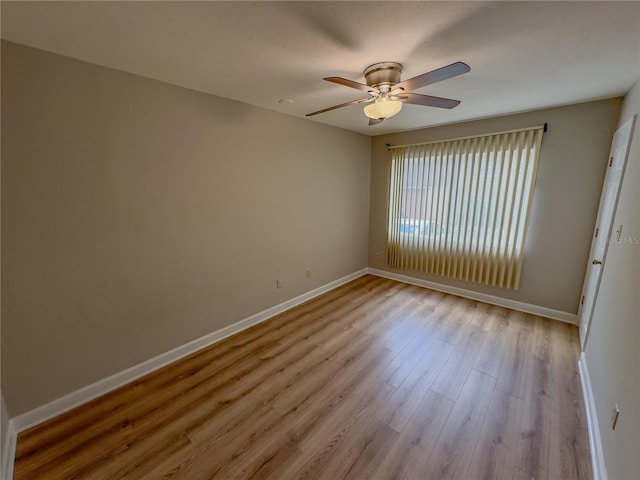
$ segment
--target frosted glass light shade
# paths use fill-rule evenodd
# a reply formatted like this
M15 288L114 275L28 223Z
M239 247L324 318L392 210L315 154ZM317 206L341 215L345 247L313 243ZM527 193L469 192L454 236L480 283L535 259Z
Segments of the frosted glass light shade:
M374 119L389 118L399 113L402 108L402 102L397 100L381 99L364 107L364 112L367 117Z

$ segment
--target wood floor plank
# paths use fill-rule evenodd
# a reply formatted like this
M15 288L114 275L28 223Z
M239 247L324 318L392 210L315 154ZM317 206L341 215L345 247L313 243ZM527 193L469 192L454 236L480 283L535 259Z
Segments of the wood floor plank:
M15 467L16 480L89 480L310 479L389 480L550 478L587 479L592 476L585 414L577 367L580 352L577 327L367 274L273 318L182 359L19 435Z
M472 368L478 354L485 340L487 333L474 327L468 327L464 339L459 342L448 361L440 372L433 385L431 390L455 401L460 393Z
M356 439L361 439L361 434L369 427L373 426L372 434L377 432L377 427L383 425L375 419L372 413L380 402L384 402L392 389L387 385L375 379L363 381L352 393L347 392L343 394L343 401L336 404L321 422L314 422L311 428L300 423L293 428L289 434L306 454L290 464L274 478L325 478L321 476L331 464L335 465L345 461L343 454ZM386 433L393 432L386 424L382 430Z
M500 312L500 307L496 307L495 305L486 304L482 302L475 302L475 308L469 313L469 324L488 332L496 330L500 328L502 317L496 312Z
M213 394L208 392L200 397L204 403L197 409L184 408L178 405L170 414L173 419L166 428L148 433L149 437L143 437L141 432L134 442L129 442L127 452L121 455L118 462L111 462L102 469L102 473L114 478L139 477L157 462L157 456L154 450L159 445L171 445L174 438L180 438L185 435L189 440L182 449L169 451L162 458L172 453L183 455L189 451L189 447L197 446L204 438L197 435L207 427L209 434L207 440L220 440L232 429L228 420L240 420L244 420L256 410L253 400L259 390L268 388L267 379L278 371L290 365L301 369L308 368L313 364L304 360L318 354L318 348L308 342L301 342L295 345L297 362L286 364L283 357L279 362L269 360L264 366L253 371L251 376L243 378L242 381L230 383L226 388ZM269 405L261 405L258 411L263 414L271 409Z
M437 328L427 323L423 329L415 334L406 346L378 376L379 379L394 387L398 387L421 360L433 344L437 339Z
M168 445L167 448L175 449L175 439L181 439L195 428L200 426L212 417L221 418L226 413L241 404L236 401L256 389L259 383L246 383L246 377L230 378L227 383L208 389L204 387L157 409L151 414L132 422L132 433L128 439L119 439L118 435L113 435L109 442L95 443L81 453L94 459L83 467L86 472L95 471L97 465L102 465L101 473L112 478L124 478L154 459L158 445ZM258 357L262 364L255 367L249 374L260 379L259 371L266 379L271 372L281 367L278 363L271 361L272 356ZM294 358L300 359L317 347L307 343L298 343L290 352ZM51 468L48 473L55 476L58 472L57 468ZM117 457L118 462L111 461Z
M313 412L309 403L329 391L328 386L335 387L331 380L333 369L352 363L354 374L358 374L358 378L365 378L366 371L378 362L385 362L392 352L367 349L367 339L363 338L362 342L332 353L317 349L309 356L302 361L288 364L283 368L278 367L275 379L273 375L264 376L268 381L259 383L263 391L254 389L252 398L242 398L246 401L236 403L224 416L194 422L192 426L186 427L191 441L190 448L180 452L180 455L192 454L195 449L199 458L208 458L215 454L216 462L207 460L208 467L212 472L223 468L223 464L239 456L251 445L262 440L273 433L280 424L288 425L297 412ZM193 468L200 468L198 461L190 461L194 465L182 469L178 478L191 478ZM341 380L346 383L347 378L343 376ZM244 432L240 436L235 432ZM199 445L206 446L198 450ZM256 399L260 400L256 407ZM180 426L174 424L180 431Z
M216 463L208 461L209 468L214 472L222 468L222 464L238 456L255 442L260 442L269 435L276 431L279 425L290 426L296 422L296 415L309 415L310 419L305 423L306 429L321 414L320 410L336 401L334 397L339 397L343 389L367 378L367 373L375 371L379 364L383 365L395 354L387 350L367 348L372 340L362 336L360 341L350 345L336 346L336 353L319 350L324 356L307 358L304 362L297 362L278 372L277 378L267 377L270 381L264 384L269 390L263 395L258 395L261 409L251 412L228 413L223 424L210 421L189 433L193 441L193 449L181 454L189 453L199 445L206 444L198 453L199 457L208 458L215 454ZM332 381L334 371L347 365L351 367L351 376L341 375L338 382ZM182 469L178 478L189 478L198 462L191 461L195 466ZM313 368L302 370L299 369L306 364ZM239 431L248 433L242 435L234 434ZM312 405L319 400L320 406Z
M375 478L375 474L384 458L380 453L389 450L396 441L399 434L387 425L369 417L361 416L355 427L346 436L344 442L344 448L337 450L337 454L331 457L325 466L318 471L317 479L348 479L357 478L368 479Z
M529 376L532 388L524 396L524 405L520 428L521 436L520 457L518 467L532 478L547 478L549 470L549 451L552 432L559 436L559 431L554 431L552 420L555 416L554 410L558 407L547 394L549 382L549 364L537 358L532 360Z
M316 407L300 413L297 420L288 425L289 429L289 437L295 440L302 451L309 453L313 451L327 438L332 438L332 433L341 429L341 425L346 425L354 418L365 412L371 417L381 403L385 403L394 390L374 377L365 375L365 370L369 372L375 371L383 365L393 352L384 349L374 362L370 362L361 369L354 370L353 375L345 375L311 401Z
M515 459L520 452L516 449L519 444L520 422L522 417L523 401L498 389L494 389L483 423L480 433L481 442L477 442L466 472L463 478L510 480L516 465Z
M476 313L475 301L467 299L460 299L450 294L450 299L453 303L446 309L445 314L440 318L445 320L441 325L439 339L451 344L456 345L467 339L470 328L473 323L473 317Z
M428 392L416 410L407 427L394 446L385 457L383 464L379 468L378 477L382 479L407 480L413 480L423 478L424 472L424 463L425 459L435 447L441 432L451 412L454 402L436 393Z
M454 479L459 479L463 478L481 432L482 425L495 387L496 379L471 369L462 390L451 411L438 440L422 469L423 478Z
M504 345L508 340L505 336L500 334L491 332L490 334L486 335L477 355L472 365L473 369L497 378L499 374L503 363L509 361L506 357L507 353Z
M408 375L377 413L378 418L399 432L403 432L407 424L426 394L431 388L435 379L449 360L455 348L452 344L436 340L426 353L414 367Z
M498 373L496 388L508 393L523 400L527 391L531 389L530 379L533 371L532 368L535 358L533 355L533 337L532 332L518 328L514 328L509 330L504 341L501 354L505 356L505 361L501 363Z

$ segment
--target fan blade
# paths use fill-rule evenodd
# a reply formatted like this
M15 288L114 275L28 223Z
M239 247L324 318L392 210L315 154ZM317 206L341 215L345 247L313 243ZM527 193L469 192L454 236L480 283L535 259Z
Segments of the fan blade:
M442 108L451 109L460 104L460 101L446 98L412 93L405 93L397 97L405 103L426 106Z
M470 71L470 67L466 64L462 62L457 62L452 64L409 79L399 83L394 86L393 89L401 88L405 91L410 91L432 84L466 73Z
M341 85L360 90L366 92L372 92L379 93L379 90L373 87L340 77L327 77L323 80Z
M373 101L373 98L363 98L365 99L360 99L337 105L330 107L314 112L304 115L308 117L323 113L343 107L356 104L364 103L368 102Z
M379 124L383 122L384 120L384 118L376 119L371 119L370 117L368 125L371 126Z

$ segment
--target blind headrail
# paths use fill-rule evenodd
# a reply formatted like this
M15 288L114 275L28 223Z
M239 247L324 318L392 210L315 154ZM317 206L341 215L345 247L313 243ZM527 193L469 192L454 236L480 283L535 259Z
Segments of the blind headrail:
M421 142L410 144L396 145L386 144L388 150L399 148L411 147L425 145L450 142L470 139L515 133L541 129L545 132L547 131L547 123L531 127L515 129L505 131L497 132L468 136L452 138L448 139L436 140L425 142Z

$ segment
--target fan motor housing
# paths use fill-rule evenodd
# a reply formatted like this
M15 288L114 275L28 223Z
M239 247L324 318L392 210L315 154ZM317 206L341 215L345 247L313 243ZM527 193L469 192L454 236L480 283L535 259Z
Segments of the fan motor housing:
M365 69L364 74L365 79L368 86L375 87L382 91L386 90L390 87L400 82L402 71L402 65L396 62L379 62L371 65Z

